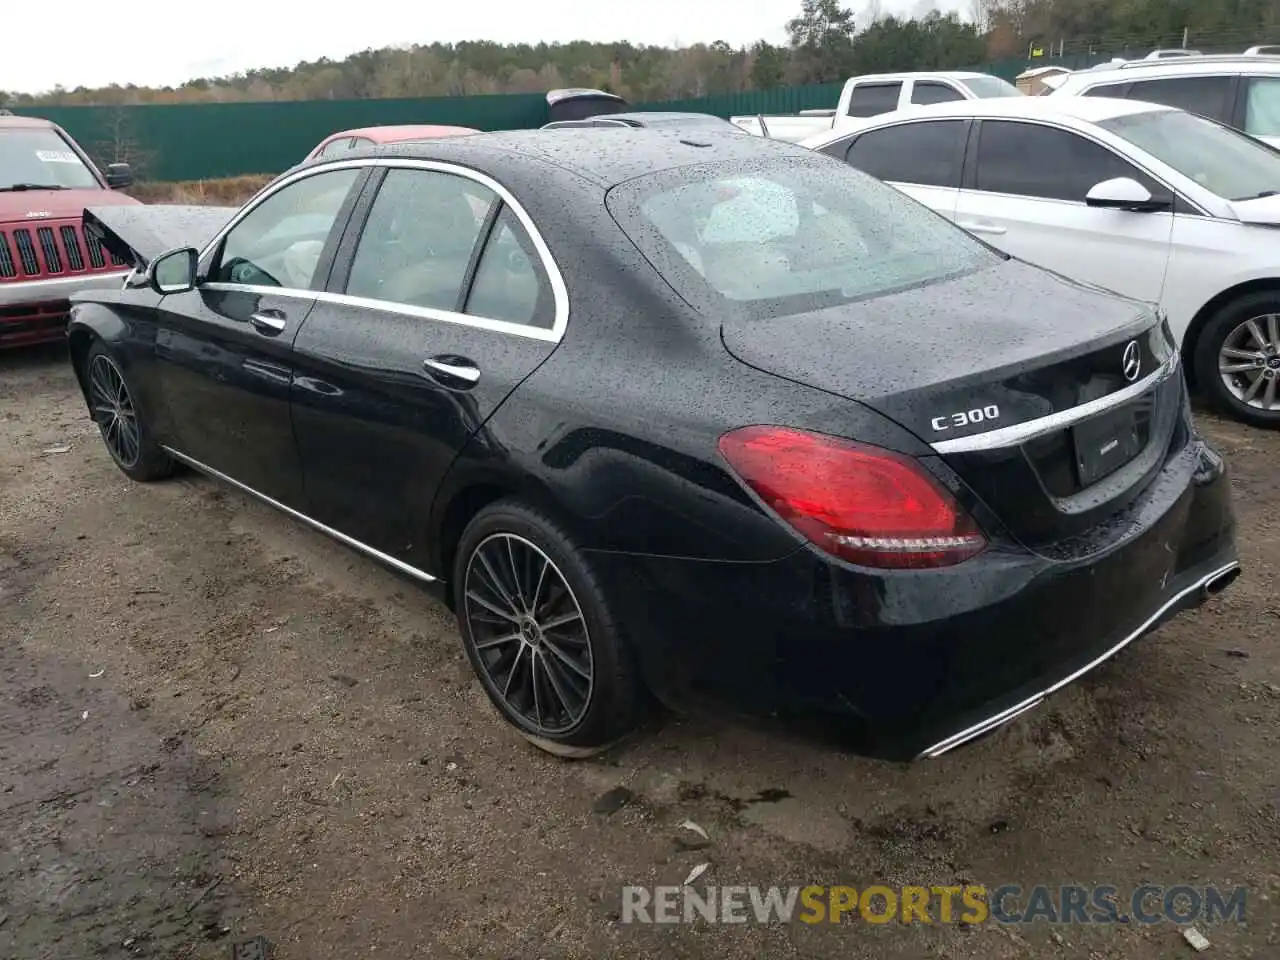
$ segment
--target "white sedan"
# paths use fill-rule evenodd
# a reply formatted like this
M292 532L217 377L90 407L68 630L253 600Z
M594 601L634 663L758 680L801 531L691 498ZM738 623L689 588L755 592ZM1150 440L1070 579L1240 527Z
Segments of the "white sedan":
M1137 101L1087 97L1025 97L954 102L884 114L856 128L809 138L801 143L852 165L891 184L1001 250L1026 261L1160 306L1181 343L1188 381L1225 412L1254 425L1280 428L1280 151L1212 121L1175 109Z

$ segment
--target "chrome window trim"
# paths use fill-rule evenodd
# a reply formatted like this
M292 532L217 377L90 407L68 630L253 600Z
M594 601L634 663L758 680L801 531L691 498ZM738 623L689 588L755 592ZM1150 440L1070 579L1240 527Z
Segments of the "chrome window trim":
M248 285L215 282L201 284L199 289L224 292L254 294L262 296L279 296L374 310L422 319L455 324L547 342L557 342L561 337L554 330L545 328L431 308L414 306L391 301L318 291L302 290L294 288Z
M215 251L229 232L262 203L279 191L307 177L343 169L373 167L425 170L464 177L493 191L514 214L533 244L551 288L554 306L552 327L548 329L464 314L342 294L293 288L242 285L219 282L202 284L197 288L303 298L349 306L366 307L420 318L453 323L550 342L560 342L567 327L569 307L567 287L562 274L547 244L531 217L510 191L492 177L467 167L444 161L377 157L322 163L287 175L274 182L254 197L227 223L201 251L199 259L202 264Z
M971 436L931 443L932 450L941 455L987 451L1017 446L1035 438L1057 431L1131 401L1157 386L1175 373L1179 366L1179 354L1175 349L1160 367L1143 379L1109 395L1037 419Z
M381 562L415 579L425 583L436 582L438 578L363 543L298 511L211 467L168 446L160 445L162 449L170 456L200 472L225 483L245 493L326 535Z

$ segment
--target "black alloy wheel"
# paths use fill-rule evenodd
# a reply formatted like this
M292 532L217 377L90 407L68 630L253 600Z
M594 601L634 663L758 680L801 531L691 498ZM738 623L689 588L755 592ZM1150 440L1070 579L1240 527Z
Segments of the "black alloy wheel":
M466 652L489 699L502 716L537 747L562 757L584 757L603 751L636 728L648 703L623 627L614 613L599 575L570 536L549 514L510 499L485 507L470 521L459 542L453 567L456 612Z
M173 473L177 465L152 438L146 417L138 405L136 396L122 367L99 341L90 347L84 360L83 381L92 418L97 425L107 450L118 467L133 480L145 482L161 479Z

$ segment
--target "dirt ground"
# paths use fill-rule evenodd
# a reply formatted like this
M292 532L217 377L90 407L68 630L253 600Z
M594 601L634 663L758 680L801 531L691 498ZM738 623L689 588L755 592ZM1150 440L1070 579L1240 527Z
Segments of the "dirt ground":
M1233 468L1245 573L1227 593L1177 620L994 736L937 761L904 766L872 762L772 730L668 718L600 759L567 763L542 755L507 730L473 681L448 612L389 571L209 480L188 475L157 485L133 485L114 468L87 418L60 348L0 358L0 957L253 957L243 941L265 936L279 958L770 958L1175 958L1194 954L1172 923L1075 926L778 924L644 926L619 922L623 884L679 884L697 863L711 865L699 884L1110 884L1125 892L1143 883L1248 886L1246 923L1201 924L1214 958L1280 956L1280 651L1276 643L1280 614L1280 438L1203 416L1200 420ZM686 818L706 828L710 846L686 851L675 839ZM618 785L632 792L622 808L602 813L597 800Z

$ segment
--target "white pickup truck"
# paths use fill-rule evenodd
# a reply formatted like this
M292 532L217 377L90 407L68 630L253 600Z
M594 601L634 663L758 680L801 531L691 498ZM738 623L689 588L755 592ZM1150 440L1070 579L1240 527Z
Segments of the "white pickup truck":
M976 72L944 71L940 72L910 72L860 75L846 80L836 109L807 110L794 115L756 115L731 117L730 122L752 134L789 142L797 142L810 136L840 126L843 118L867 118L910 106L960 100L1024 95L1015 86L995 76Z

